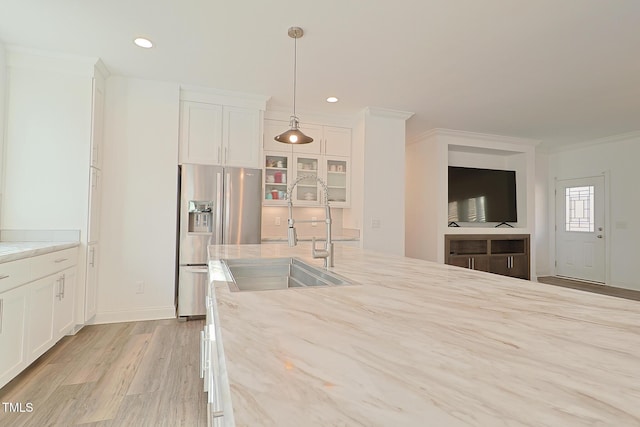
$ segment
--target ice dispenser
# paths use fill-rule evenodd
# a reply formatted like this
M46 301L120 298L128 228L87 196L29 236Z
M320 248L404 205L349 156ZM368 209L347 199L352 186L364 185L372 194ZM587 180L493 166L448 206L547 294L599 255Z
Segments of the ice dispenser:
M201 233L211 233L213 230L213 201L197 201L191 200L189 203L189 215L188 232Z

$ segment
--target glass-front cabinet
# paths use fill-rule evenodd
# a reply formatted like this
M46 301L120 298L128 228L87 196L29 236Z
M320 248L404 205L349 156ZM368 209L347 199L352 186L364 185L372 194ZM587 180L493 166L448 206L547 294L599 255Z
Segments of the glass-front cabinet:
M321 164L320 156L306 155L300 155L294 154L295 175L295 179L302 178L298 183L294 189L293 200L297 205L317 205L323 202L321 194L321 187L317 181L317 177L323 178L320 169Z
M340 157L333 157L325 156L325 173L329 199L331 206L340 207L348 206L349 202L350 172L350 164L348 158Z
M290 178L291 156L287 153L265 153L264 173L263 176L264 182L263 203L268 204L279 205L286 204L286 193Z

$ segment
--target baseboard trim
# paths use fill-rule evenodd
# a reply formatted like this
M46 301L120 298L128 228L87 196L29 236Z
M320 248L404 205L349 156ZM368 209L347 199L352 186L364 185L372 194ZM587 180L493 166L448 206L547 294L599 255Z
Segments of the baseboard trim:
M167 307L159 307L132 309L120 311L102 312L98 312L92 320L91 324L100 324L115 323L137 321L158 320L176 318L176 310L174 306L169 306Z

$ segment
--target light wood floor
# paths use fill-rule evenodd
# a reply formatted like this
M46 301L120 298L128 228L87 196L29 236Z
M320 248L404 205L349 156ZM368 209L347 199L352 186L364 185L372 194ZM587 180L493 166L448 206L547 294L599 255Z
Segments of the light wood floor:
M545 276L543 277L538 277L538 282L552 285L565 287L596 293L622 298L636 300L640 301L640 291L620 288L575 280L554 276Z
M206 396L202 389L202 381L199 377L199 332L203 326L204 320L181 322L175 320L162 320L89 326L85 327L74 336L64 338L26 370L0 390L0 402L33 403L33 413L6 413L0 405L0 427L63 426L144 426L191 427L206 426Z

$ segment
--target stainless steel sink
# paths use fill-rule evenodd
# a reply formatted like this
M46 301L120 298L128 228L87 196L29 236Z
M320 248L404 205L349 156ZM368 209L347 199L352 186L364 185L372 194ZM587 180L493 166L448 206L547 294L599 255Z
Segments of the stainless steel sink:
M296 258L259 258L257 259L227 259L223 261L231 279L228 285L231 291L250 291L321 287L349 285L354 283L335 273L308 264Z

